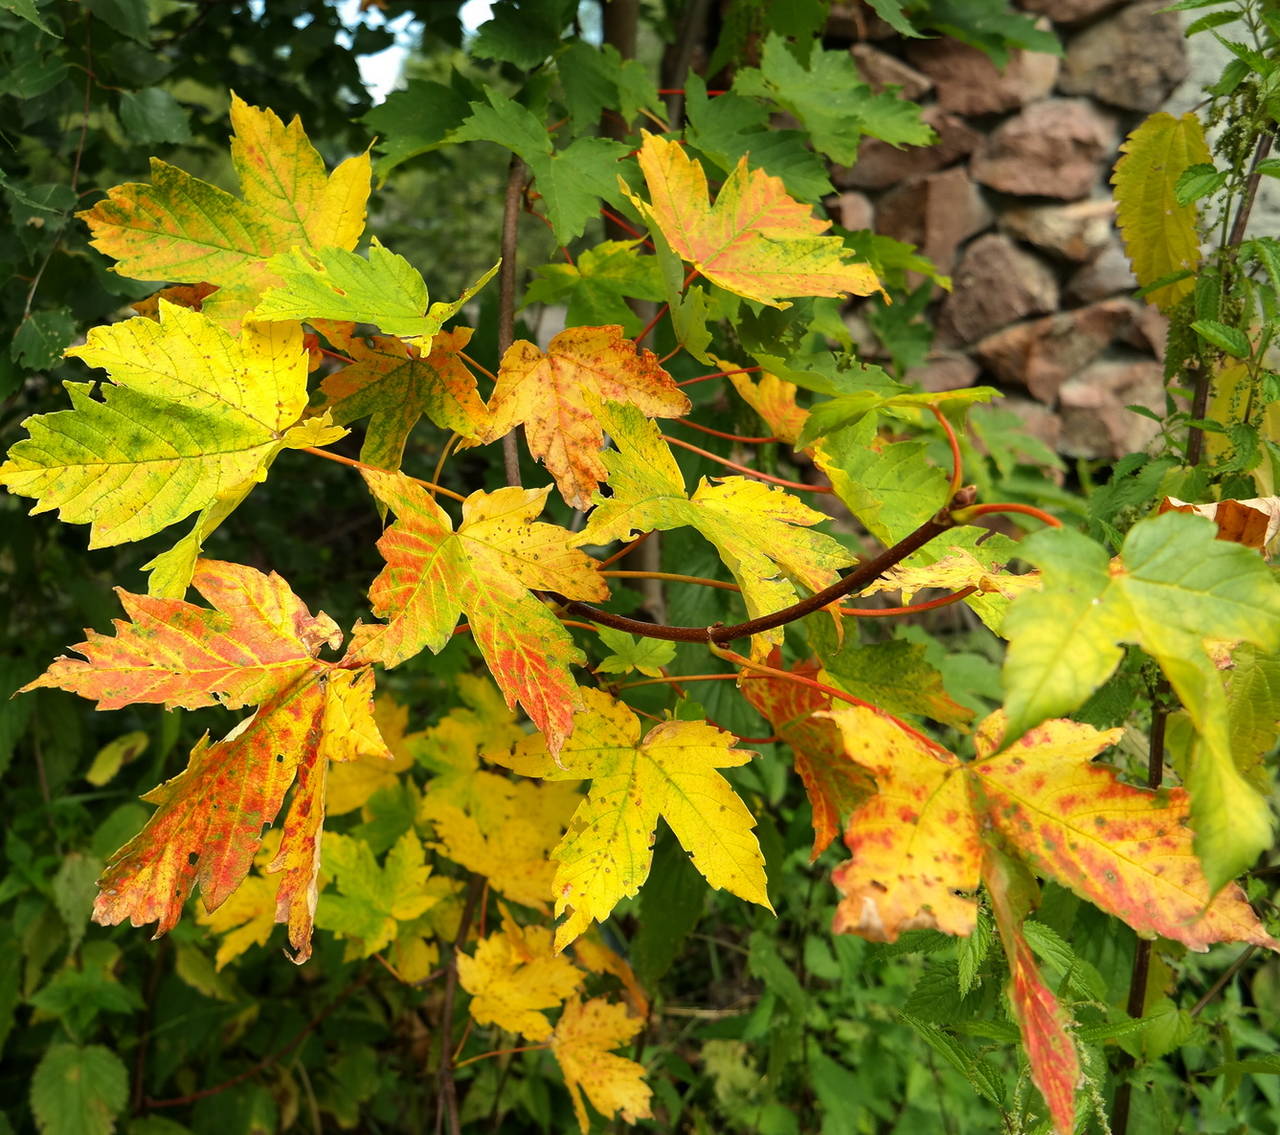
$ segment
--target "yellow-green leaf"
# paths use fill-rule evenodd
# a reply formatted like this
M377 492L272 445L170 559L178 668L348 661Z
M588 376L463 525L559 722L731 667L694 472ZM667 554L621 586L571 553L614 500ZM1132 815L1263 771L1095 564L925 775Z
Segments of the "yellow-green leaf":
M1137 282L1144 287L1179 271L1193 272L1200 262L1199 236L1196 227L1197 213L1194 203L1179 205L1175 193L1179 178L1190 166L1213 162L1199 119L1191 111L1178 118L1162 111L1150 116L1131 133L1121 148L1123 155L1115 167L1113 179L1117 204L1117 218ZM1195 280L1189 276L1148 293L1147 301L1165 310L1192 291Z

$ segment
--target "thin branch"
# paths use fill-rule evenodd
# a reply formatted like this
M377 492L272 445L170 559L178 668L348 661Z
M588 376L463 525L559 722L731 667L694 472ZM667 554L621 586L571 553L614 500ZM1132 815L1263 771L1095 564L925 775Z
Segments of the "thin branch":
M1219 995L1244 967L1258 949L1256 945L1248 945L1231 965L1226 969L1206 992L1189 1011L1190 1016L1194 1017L1198 1015Z
M601 611L584 603L555 596L567 613L639 636L674 641L723 644L782 626L823 608L852 593L863 589L889 569L961 522L957 519L971 504L976 490L970 485L954 496L947 506L900 541L873 558L858 565L834 584L811 596L775 613L730 626L689 627L649 623Z
M663 434L663 440L672 445L678 446L705 458L714 461L742 474L768 483L795 490L823 494L831 494L835 491L830 486L821 486L788 480L750 468L679 439Z
M968 586L955 593L932 600L912 605L884 608L857 608L841 607L836 610L842 616L859 618L878 617L901 617L945 607L962 601L978 591L977 586Z
M478 1061L495 1057L531 1051L541 1051L550 1049L550 1043L539 1043L488 1051L459 1062L455 1064L455 1068L461 1068Z
M1030 516L1051 527L1058 528L1062 527L1061 521L1037 507L1015 502L994 502L968 507L957 513L956 523L962 525L971 523L982 516L1009 513L1015 513Z
M526 180L523 160L513 154L510 162L504 204L501 250L502 257L499 280L498 354L501 361L514 341L518 236L518 223ZM513 487L520 487L518 439L514 427L502 440L506 485Z
M358 469L367 469L385 473L386 471L362 462L325 450L314 447L303 447L300 451ZM409 480L428 489L434 493L438 493L460 502L466 501L466 497L436 483L402 474Z
M701 577L658 571L607 570L598 572L603 576L613 578L653 579L684 583L739 592L740 588L737 584Z
M461 1129L452 1056L453 1007L458 981L456 958L459 949L466 940L484 886L483 877L472 875L457 932L447 951L445 983L442 996L439 1030L440 1052L437 1074L438 1098L435 1130L437 1135L443 1132L447 1116L449 1135L460 1135Z
M1273 140L1273 135L1269 131L1262 134L1259 139L1246 181L1244 196L1238 209L1228 237L1228 246L1239 245L1244 239L1262 175L1259 169L1261 162L1265 160L1271 151Z
M936 405L930 403L929 408L941 425L946 435L952 455L953 467L950 482L950 492L954 495L963 484L963 468L961 451L958 439L954 429L940 408Z
M634 342L638 345L645 339L661 319L669 310L669 305L664 303L657 311L649 322L635 338Z
M712 436L744 444L767 444L781 442L782 438L775 436L746 436L717 430L688 419L673 419L671 424L687 427Z
M676 384L679 388L722 377L726 377L735 374L747 374L762 371L762 366L736 368L712 373L681 381Z

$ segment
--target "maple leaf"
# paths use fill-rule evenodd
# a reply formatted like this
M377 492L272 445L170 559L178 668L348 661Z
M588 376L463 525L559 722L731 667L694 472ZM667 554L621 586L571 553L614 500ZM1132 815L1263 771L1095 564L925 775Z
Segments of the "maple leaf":
M1273 496L1264 498L1238 499L1226 499L1216 502L1195 504L1170 497L1163 498L1158 510L1161 514L1167 511L1188 512L1206 517L1216 523L1218 539L1231 540L1264 553L1280 531L1280 497Z
M103 384L101 403L90 397L90 383L66 383L74 408L26 419L31 437L14 445L0 472L0 480L14 492L39 500L32 513L56 509L64 522L91 524L89 547L96 548L141 539L223 499L239 499L260 480L280 450L326 444L344 434L322 417L299 423L307 403L306 356L297 324L247 328L235 339L203 314L160 302L160 321L139 317L90 330L86 344L65 352L110 372L112 384Z
M839 237L822 235L831 224L814 216L810 206L789 197L781 180L758 169L750 170L744 155L725 182L713 206L708 206L707 177L700 163L689 157L680 144L643 132L639 160L652 203L626 193L646 221L662 233L672 250L713 283L737 295L778 308L790 307L783 297L869 295L881 287L870 265L850 262L848 249Z
M589 508L592 492L607 473L599 455L604 443L604 428L595 413L593 398L632 405L648 417L678 417L688 412L692 405L651 352L624 338L620 325L570 328L554 336L545 353L526 340L515 341L503 357L488 409L493 418L483 440L495 441L523 422L528 450L548 468L567 504L576 508Z
M294 247L271 258L267 267L284 284L267 289L248 318L267 321L296 320L311 322L317 319L370 324L425 353L429 352L435 335L498 271L497 263L477 280L454 302L428 304L428 290L420 273L404 258L388 250L374 237L367 259L342 247L307 249Z
M350 664L380 662L390 668L426 648L438 653L449 640L460 614L466 614L475 642L511 706L519 702L556 751L573 727L573 710L579 698L568 666L586 662L562 624L528 589L550 590L575 599L601 599L609 594L590 557L568 546L569 533L553 525L533 522L550 491L513 488L471 494L463 505L463 521L455 533L446 514L422 488L400 474L361 469L374 495L399 517L377 543L386 563L369 592L374 612L388 623L356 628L348 656Z
M468 1010L477 1024L494 1024L505 1030L518 1033L532 1041L545 1041L553 1035L551 1023L541 1010L559 1007L581 984L583 975L568 958L553 954L550 929L537 926L521 928L505 917L503 929L478 942L474 955L457 954L458 982L473 996Z
M618 448L601 456L609 474L610 497L594 496L595 508L574 544L603 544L616 540L628 540L645 531L693 527L712 543L740 586L748 614L753 618L778 611L797 601L796 582L816 593L837 580L838 569L852 563L851 555L832 537L806 529L826 518L787 493L743 477L728 477L715 484L703 479L691 498L686 493L682 473L657 429L632 407L606 403L599 412L601 422ZM751 654L759 659L781 641L783 631L779 628L753 637Z
M634 670L650 677L661 677L662 667L670 663L675 657L675 643L651 638L639 638L601 625L598 630L601 643L612 652L595 667L596 673L624 674Z
M797 385L765 372L757 376L740 373L731 373L727 376L737 392L758 414L775 436L795 447L809 412L796 403ZM732 370L732 364L723 364L723 369Z
M592 787L574 814L568 830L552 855L559 862L554 884L556 915L573 910L556 931L556 947L560 951L596 921L603 921L621 898L635 894L650 872L658 816L665 820L708 883L772 910L766 895L762 853L752 830L755 820L717 769L745 764L756 754L731 747L732 736L703 722L667 721L653 727L641 742L639 722L628 707L598 690L582 690L584 709L556 764L541 737L526 738L504 762L521 774L555 780L593 779Z
M1272 840L1269 803L1241 776L1231 753L1226 696L1221 675L1205 646L1205 640L1241 640L1271 651L1280 648L1280 588L1258 554L1236 543L1216 539L1213 524L1204 518L1173 512L1138 522L1127 534L1118 559L1111 561L1104 548L1065 528L1037 533L1022 543L1020 555L1041 568L1042 590L1027 592L1009 608L1003 629L1010 642L1003 673L1011 738L1047 716L1072 711L1114 671L1123 654L1121 643L1135 643L1157 660L1194 724L1200 740L1186 782L1192 796L1196 849L1215 888L1245 869Z
M243 954L253 945L264 946L275 928L276 898L279 880L267 878L257 872L246 877L237 889L213 912L197 908L196 921L221 937L215 956L215 970L220 971L231 961ZM282 833L279 829L273 829L266 834L254 861L260 871L277 855Z
M353 248L363 230L372 167L367 153L349 158L326 177L323 161L307 138L298 117L285 126L274 112L249 106L233 93L230 111L232 126L231 159L242 186L241 199L153 157L151 161L152 184L130 183L111 189L107 198L77 215L90 226L93 247L117 260L113 271L134 279L216 284L220 291L204 300L203 310L222 324L236 324L264 288L277 281L264 261L294 246Z
M408 436L421 416L426 415L434 424L468 438L480 438L488 422L488 412L478 394L475 377L459 356L474 334L471 328L456 328L436 335L429 355L423 356L396 338L378 336L367 342L353 336L343 346L354 363L326 377L320 386L325 400L319 409L328 411L334 423L344 426L360 418L371 417L360 454L363 463L390 470L399 470Z
M158 806L142 831L112 856L100 880L93 918L107 926L128 919L136 926L156 921L156 937L174 926L193 887L199 885L206 910L213 911L240 885L296 778L297 784L277 852L267 870L281 872L275 919L286 923L298 963L309 957L328 763L387 753L372 719L372 673L365 668L343 667L316 657L324 644L337 648L341 637L329 616L311 614L279 577L234 564L200 560L192 582L215 605L212 611L182 601L119 593L132 622L117 622L115 637L92 633L77 649L84 659L61 658L26 688L57 687L97 700L102 709L144 703L191 708L220 702L233 708L256 703L259 709L216 744L203 737L193 749L187 769L143 797Z
M875 791L875 784L868 772L849 757L836 722L818 714L834 705L829 694L805 685L765 675L745 673L740 686L745 699L769 721L778 737L789 747L811 805L814 836L810 859L813 863L843 829L843 825L855 807ZM813 679L819 670L816 662L794 667L790 672ZM770 663L779 664L781 658L775 655Z
M610 1051L630 1042L643 1027L643 1018L628 1015L625 1006L594 998L584 1003L575 998L568 1001L551 1037L552 1051L561 1067L582 1135L587 1135L591 1126L581 1097L584 1093L598 1112L608 1118L618 1113L627 1124L652 1116L650 1107L651 1089L643 1082L644 1066Z
M372 718L386 751L378 751L374 745L366 745L364 754L330 768L326 788L326 814L339 815L361 808L378 790L399 783L399 775L411 767L415 761L410 746L425 735L421 732L406 734L409 708L388 697L375 698Z

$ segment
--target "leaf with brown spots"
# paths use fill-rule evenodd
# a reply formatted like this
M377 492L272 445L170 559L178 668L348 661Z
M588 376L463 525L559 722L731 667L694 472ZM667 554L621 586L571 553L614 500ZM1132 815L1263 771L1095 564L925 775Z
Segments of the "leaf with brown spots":
M294 780L298 785L283 827L279 850L268 870L281 873L275 920L286 923L298 963L309 957L327 771L330 762L390 757L372 716L373 674L368 668L319 659L320 647L340 645L339 629L325 614L311 615L280 577L228 562L198 561L193 583L214 609L175 600L119 593L132 622L117 621L114 637L93 633L76 649L84 659L60 658L30 687L51 685L97 700L103 709L145 703L192 708L220 703L235 708L257 704L258 710L215 744L203 737L193 749L187 769L143 797L158 807L141 832L111 857L101 879L93 918L103 924L157 922L156 937L174 927L192 890L199 885L206 910L212 912L241 885Z
M495 441L523 422L529 452L546 466L566 502L574 508L588 509L596 485L608 476L599 455L604 443L604 431L592 407L596 399L632 405L647 417L678 417L688 412L691 404L653 354L623 336L620 325L571 328L553 337L545 353L528 341L516 341L503 356L496 385L488 407L493 419L483 440Z
M803 684L746 672L740 685L745 699L770 722L781 741L790 747L795 767L802 780L811 805L814 839L810 858L812 862L830 845L855 807L875 791L875 784L867 770L849 758L838 727L832 720L816 715L820 711L832 708L831 696ZM802 677L817 678L818 666L812 663L795 667L792 672ZM775 667L781 662L777 650L769 660Z
M609 592L592 559L568 545L572 534L554 525L534 522L550 491L513 488L471 494L462 506L462 521L455 532L451 519L426 491L405 476L366 468L361 471L376 498L399 518L377 542L386 564L369 591L374 613L388 622L357 627L348 656L351 665L377 662L394 667L426 648L438 653L451 638L461 613L466 615L473 638L511 708L519 701L556 753L573 728L573 714L580 697L568 667L586 662L562 623L531 590L550 590L574 599L604 599Z

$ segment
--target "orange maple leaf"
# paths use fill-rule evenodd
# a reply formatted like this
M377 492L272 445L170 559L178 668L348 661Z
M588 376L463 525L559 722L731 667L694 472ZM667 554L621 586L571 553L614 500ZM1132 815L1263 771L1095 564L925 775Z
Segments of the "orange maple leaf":
M692 405L654 355L623 336L620 325L570 328L556 335L543 353L532 342L516 341L504 355L489 406L493 419L484 440L495 441L523 422L528 449L551 473L564 500L574 508L587 509L597 485L608 475L598 455L604 444L604 432L589 399L614 401L635 406L648 417L677 417L687 413Z
M561 527L534 521L550 491L507 488L491 493L475 492L464 501L462 522L455 532L447 513L420 487L402 475L363 468L362 473L377 499L398 516L377 544L387 564L369 591L374 611L386 624L357 627L347 656L350 665L378 662L394 667L426 647L438 653L450 639L460 614L465 612L476 644L511 708L519 701L556 753L573 728L573 712L581 700L568 666L586 662L565 627L529 589L554 591L575 599L604 599L608 588L589 556L567 545L572 535Z
M617 1112L628 1124L651 1116L649 1104L651 1090L643 1081L644 1066L611 1051L633 1039L644 1024L641 1018L629 1016L624 1005L594 998L583 1004L576 997L567 1003L551 1037L551 1048L562 1069L581 1132L587 1135L590 1123L582 1098L583 1093L601 1114L611 1118Z
M855 807L875 791L875 783L868 772L849 757L837 723L817 713L832 708L831 696L810 687L773 677L744 673L740 686L747 701L770 722L779 738L790 747L794 762L811 804L814 839L810 857L812 862L830 845ZM819 671L816 663L794 668L798 676L814 678ZM776 666L781 659L776 650L770 661Z
M881 287L869 264L850 262L850 252L839 237L822 235L831 224L814 216L811 207L788 196L782 180L759 169L749 169L744 155L723 185L714 205L708 206L708 184L702 165L690 157L681 145L644 132L639 161L649 189L651 204L623 189L642 216L662 233L671 249L713 283L737 295L779 308L789 307L782 297L868 295Z
M371 670L318 659L322 645L339 646L341 635L325 614L311 615L280 577L235 564L201 560L192 583L214 606L213 611L179 600L119 593L132 622L117 622L114 638L92 632L76 649L84 659L60 658L25 689L56 686L95 700L105 709L146 702L191 708L220 702L232 708L256 704L257 711L216 744L203 737L193 749L187 769L143 797L158 807L141 832L112 856L101 878L93 918L103 924L157 922L156 937L175 926L190 892L198 885L207 911L214 911L243 881L291 785L298 782L271 870L283 873L276 896L276 921L287 922L296 962L308 958L315 903L326 772L330 762L372 757L391 759L372 717L373 676Z

